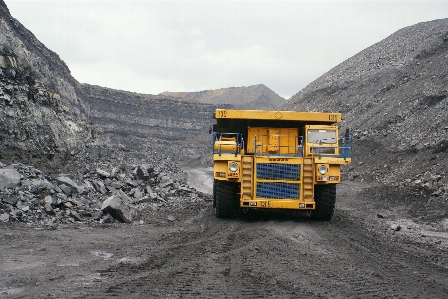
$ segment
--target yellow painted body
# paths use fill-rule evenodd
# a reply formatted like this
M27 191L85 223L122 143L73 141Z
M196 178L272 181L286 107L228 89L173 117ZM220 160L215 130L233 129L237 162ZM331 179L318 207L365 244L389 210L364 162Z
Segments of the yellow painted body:
M298 149L299 141L298 136L298 128L263 128L256 127L252 128L248 128L248 140L255 141L247 143L247 153L266 154L293 154L297 153Z
M339 146L338 127L330 124L341 121L341 113L335 113L246 110L237 110L217 109L215 115L220 130L242 134L244 142L239 143L234 139L229 138L225 140L217 138L214 144L214 179L239 183L240 208L254 208L295 209L312 210L316 208L314 197L314 185L319 184L335 184L340 182L340 164L351 164L351 158L344 154L345 147ZM230 165L234 161L238 166L238 171L230 171ZM319 173L320 165L329 171L324 174Z
M312 122L317 122L336 123L341 121L342 119L341 113L308 112L282 111L251 110L240 110L220 109L216 109L215 116L216 119L222 118L233 119L246 119L269 120L278 120L287 121L285 120Z

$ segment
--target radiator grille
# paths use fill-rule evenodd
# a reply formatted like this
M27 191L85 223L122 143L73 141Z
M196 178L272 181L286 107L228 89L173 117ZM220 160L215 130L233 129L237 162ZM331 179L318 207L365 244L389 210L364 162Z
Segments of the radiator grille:
M256 187L256 196L259 198L285 199L298 199L300 196L300 184L284 183L261 182L257 182Z
M311 152L319 155L328 154L334 155L335 153L336 148L332 147L313 147L312 149L311 147Z
M281 180L300 180L300 170L301 164L286 164L260 163L256 165L257 179Z

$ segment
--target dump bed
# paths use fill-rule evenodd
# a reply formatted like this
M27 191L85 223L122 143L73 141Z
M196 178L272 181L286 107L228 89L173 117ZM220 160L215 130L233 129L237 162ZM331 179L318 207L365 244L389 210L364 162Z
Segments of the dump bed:
M261 110L238 110L216 109L215 116L216 119L230 119L253 120L265 120L280 121L296 121L310 123L327 124L336 123L341 121L341 113L312 112L281 111L271 110L273 111Z

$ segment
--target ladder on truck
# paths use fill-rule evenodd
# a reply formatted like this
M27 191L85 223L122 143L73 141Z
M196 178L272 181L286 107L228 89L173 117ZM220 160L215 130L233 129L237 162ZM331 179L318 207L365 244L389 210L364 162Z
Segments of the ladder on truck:
M251 200L253 197L253 156L243 156L242 159L242 174L241 195L241 199L246 200Z
M302 178L303 186L303 197L305 201L314 198L314 167L313 158L304 158L303 161L303 180Z

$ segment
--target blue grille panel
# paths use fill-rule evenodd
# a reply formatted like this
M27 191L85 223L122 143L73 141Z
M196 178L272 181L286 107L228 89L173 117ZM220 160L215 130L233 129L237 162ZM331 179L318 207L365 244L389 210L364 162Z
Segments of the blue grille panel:
M300 197L300 184L283 183L261 182L257 182L256 187L256 196L259 198L265 198L286 199L296 199Z
M257 175L257 179L281 180L300 180L300 170L301 164L285 164L261 163L257 163L256 166Z

